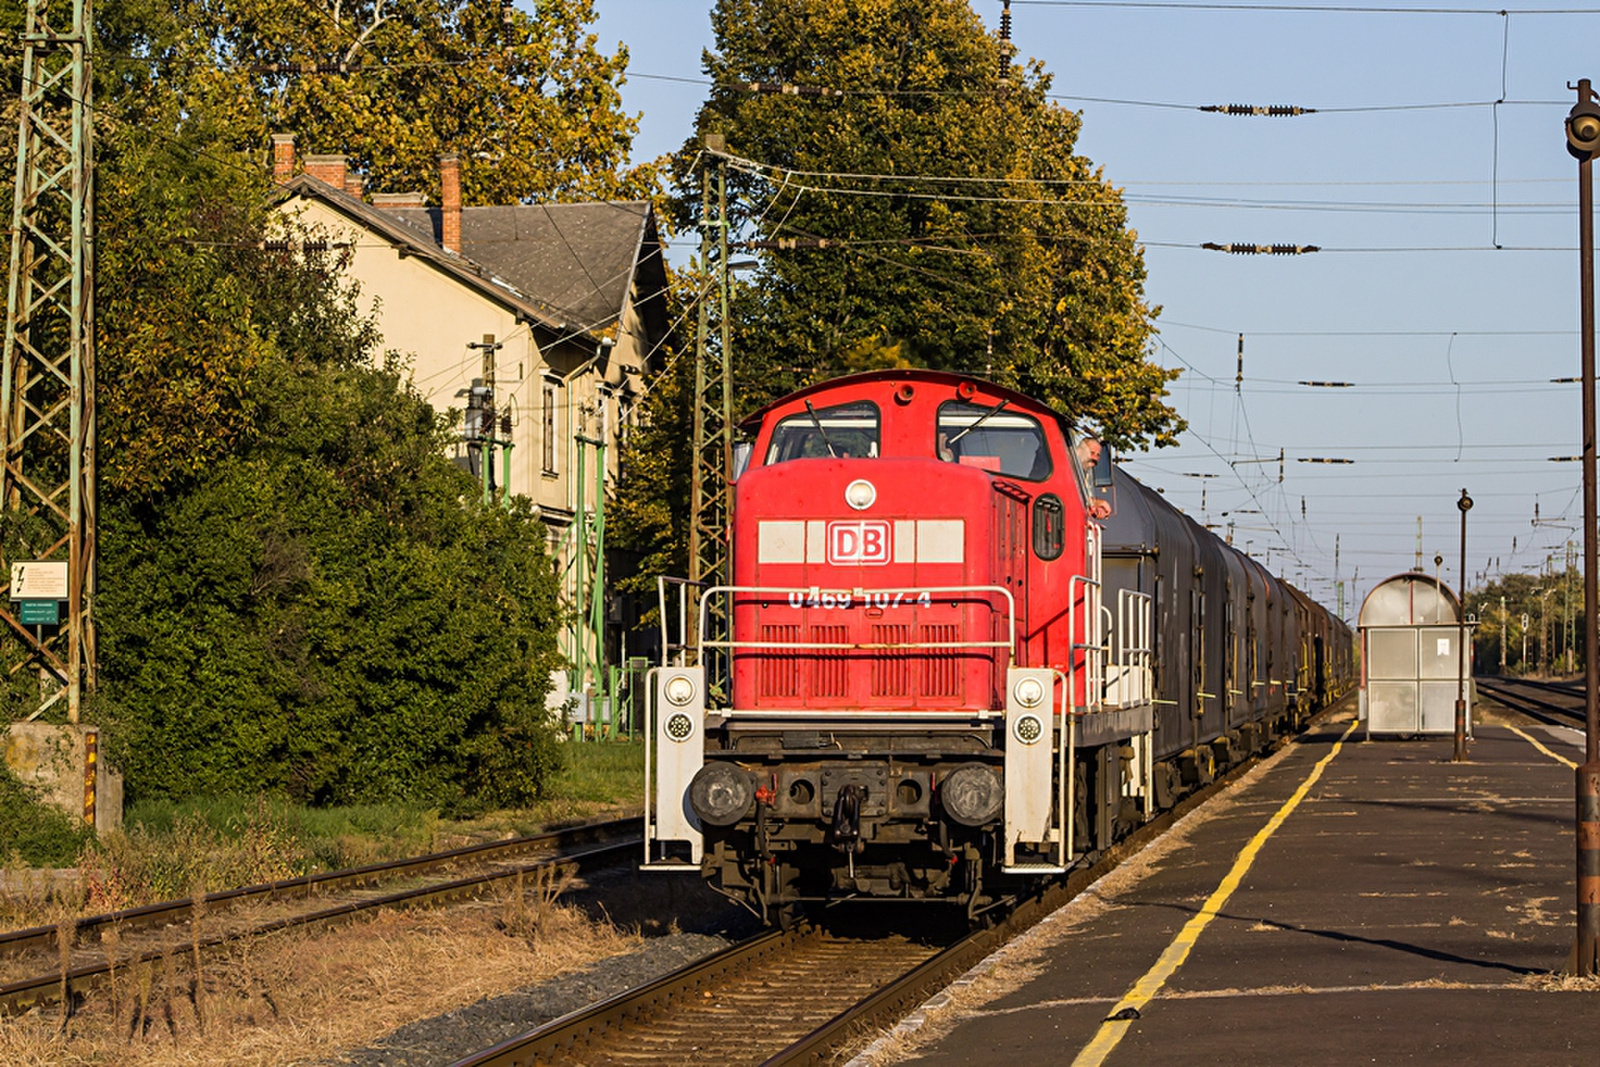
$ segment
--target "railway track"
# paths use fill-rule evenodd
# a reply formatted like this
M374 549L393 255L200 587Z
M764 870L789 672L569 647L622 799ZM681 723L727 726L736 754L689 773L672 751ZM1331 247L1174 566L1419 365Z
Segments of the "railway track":
M1241 762L1108 850L1094 864L1076 870L1016 907L995 925L947 942L900 933L856 936L807 925L790 932L767 931L637 989L617 996L457 1061L452 1067L528 1067L558 1064L607 1065L677 1063L793 1065L826 1062L867 1035L887 1027L994 951L1073 898L1259 761L1266 752Z
M299 927L343 921L385 907L436 905L476 896L490 886L545 869L578 869L614 862L642 846L642 821L634 817L355 868L318 874L86 917L70 923L0 933L0 1014L16 1014L36 1006L82 996L117 970ZM428 879L385 891L376 886ZM457 877L429 878L448 871Z
M1583 691L1580 683L1559 683L1500 677L1493 678L1477 677L1474 682L1478 689L1508 707L1550 725L1584 728Z

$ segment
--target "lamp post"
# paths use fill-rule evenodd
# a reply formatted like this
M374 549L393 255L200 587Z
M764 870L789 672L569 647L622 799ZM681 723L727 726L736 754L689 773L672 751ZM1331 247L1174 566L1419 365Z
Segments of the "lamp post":
M1580 337L1582 397L1582 440L1585 646L1585 763L1577 769L1577 928L1572 971L1582 977L1600 972L1600 654L1600 636L1597 632L1597 488L1596 483L1594 263L1592 161L1600 149L1600 107L1588 78L1576 84L1577 101L1564 122L1568 149L1579 164L1580 296Z
M1466 569L1467 515L1474 503L1464 487L1457 503L1461 515L1460 538L1460 567L1458 571L1460 590L1458 609L1458 689L1454 710L1455 714L1454 731L1454 761L1459 762L1466 760L1466 711L1465 688L1467 665L1465 641L1466 633L1466 620L1465 603L1467 575ZM1442 556L1436 556L1437 561L1442 562Z

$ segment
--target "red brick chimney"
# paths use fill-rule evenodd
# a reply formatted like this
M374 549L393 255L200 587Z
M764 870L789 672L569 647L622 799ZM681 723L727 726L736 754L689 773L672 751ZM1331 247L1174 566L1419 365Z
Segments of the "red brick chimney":
M460 255L461 250L461 200L459 155L455 152L447 152L440 157L441 193L441 244L446 250Z
M295 158L294 145L294 134L271 134L273 178L274 184L283 184L288 182L293 174Z
M341 154L324 154L322 155L307 155L304 162L305 172L312 177L316 178L341 191L345 188L347 166L345 156Z
M350 172L346 174L344 190L347 194L357 199L363 199L365 188L365 180L362 174L355 172Z

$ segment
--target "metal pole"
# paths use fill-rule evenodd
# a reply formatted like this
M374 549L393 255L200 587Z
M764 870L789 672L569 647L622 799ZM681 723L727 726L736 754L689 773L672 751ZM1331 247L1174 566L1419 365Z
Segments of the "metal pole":
M587 649L588 643L586 622L588 618L586 585L588 542L586 507L585 464L586 451L581 431L573 435L576 446L576 506L573 520L575 536L575 573L574 596L575 622L573 629L575 642L572 693L577 696L583 706L584 718L573 725L574 740L582 740L590 708L586 686L588 672Z
M1600 110L1588 79L1581 79L1576 86L1578 100L1565 121L1569 152L1579 160L1579 190L1583 496L1585 652L1585 763L1576 771L1577 929L1572 971L1583 977L1600 972L1600 636L1597 632L1597 533L1595 351L1592 157L1600 147Z
M1500 637L1500 675L1505 677L1507 670L1507 641L1508 619L1507 600L1506 596L1501 596L1502 622Z
M1465 612L1467 575L1466 570L1467 514L1473 503L1464 487L1457 504L1461 514L1460 537L1460 568L1458 572L1460 587L1458 607L1458 690L1454 710L1455 714L1454 731L1454 761L1459 762L1466 760L1466 714L1465 683L1467 670L1466 649L1466 621Z

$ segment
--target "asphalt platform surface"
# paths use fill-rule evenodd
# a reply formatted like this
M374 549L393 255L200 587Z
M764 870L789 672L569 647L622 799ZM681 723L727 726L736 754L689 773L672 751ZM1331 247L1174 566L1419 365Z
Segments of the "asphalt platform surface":
M900 1050L882 1049L877 1057L926 1064L1389 1064L1600 1065L1600 984L1563 978L1575 925L1574 768L1582 756L1581 734L1538 726L1479 725L1465 764L1452 763L1453 739L1367 740L1348 712L1314 728L1141 854L985 964L957 990L912 1018Z

